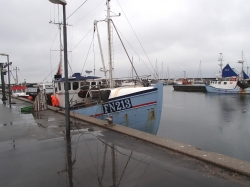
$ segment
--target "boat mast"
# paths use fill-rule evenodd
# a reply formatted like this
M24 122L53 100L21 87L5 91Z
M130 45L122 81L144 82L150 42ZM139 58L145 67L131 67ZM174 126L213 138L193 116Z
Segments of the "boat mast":
M107 21L108 37L108 43L109 59L109 84L110 88L113 88L113 82L112 84L113 77L113 73L112 60L112 56L111 41L111 37L110 22L111 18L110 20L110 7L109 2L110 0L105 1L108 3L106 3L107 5Z
M242 59L239 59L238 62L239 63L243 64L242 65L241 77L242 76L241 78L244 79L244 75L243 66L244 61L243 58L243 50L242 53Z
M105 78L107 81L107 74L106 76L107 72L107 69L106 71L104 60L102 48L100 38L98 29L97 25L98 21L95 20L94 23L94 28L96 29L97 33L98 40L100 52L101 53L102 65L103 63L103 68L99 69L104 72Z
M199 66L197 78L199 78L199 74L200 76L200 80L202 80L201 66L201 62L200 60L200 65Z
M133 79L133 56L132 59L132 68L131 66L132 70L132 81Z
M17 72L19 70L16 66L15 68L14 66L13 71L16 71L16 73L15 84L18 85L18 77Z
M58 68L57 75L61 76L62 74L62 54L63 48L61 38L61 23L59 21L59 4L58 6L58 21L59 25L58 23L59 30L59 34L60 46L60 59Z
M223 57L222 53L220 53L220 58L219 56L218 61L220 61L220 64L219 65L221 69L221 78L222 76L222 69L223 63L222 65Z
M58 21L56 24L55 19L53 22L51 21L48 23L58 25L59 35L59 43L60 41L59 45L61 46L59 46L60 50L59 48L60 52L60 56L59 63L56 74L54 75L54 79L58 79L62 77L62 55L63 49L61 35L61 26L62 24L59 19L60 15L59 17L59 4L58 7Z
M61 38L61 24L57 25L59 26L59 35L60 39L59 37L60 41L60 58L58 70L57 74L60 75L62 75L62 54L63 48ZM59 14L59 11L58 12ZM59 18L59 15L58 16Z

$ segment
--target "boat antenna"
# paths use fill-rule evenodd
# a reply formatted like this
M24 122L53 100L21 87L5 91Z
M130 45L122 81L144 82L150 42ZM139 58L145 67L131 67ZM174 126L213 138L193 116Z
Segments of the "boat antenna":
M242 52L242 59L240 59L239 58L238 63L241 63L242 64L242 68L241 73L242 79L244 79L244 75L243 66L244 62L243 57L243 50Z
M220 64L219 65L221 69L221 77L222 75L222 69L223 63L222 65L223 57L222 53L220 53L220 55L218 59L219 62L220 60Z
M19 72L19 68L15 67L13 67L13 71L16 71L16 73L15 84L18 85L18 77L17 72L18 70Z

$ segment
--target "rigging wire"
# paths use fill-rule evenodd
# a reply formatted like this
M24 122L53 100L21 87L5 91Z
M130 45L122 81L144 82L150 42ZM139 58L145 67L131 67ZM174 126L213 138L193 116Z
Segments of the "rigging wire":
M127 52L127 50L126 50L124 45L120 37L120 35L119 35L115 25L114 24L112 20L111 21L113 25L113 27L114 27L121 42L123 47L124 47L124 49L128 57L133 69L135 72L138 79L139 79L139 77L136 70L135 69L133 64Z
M150 72L151 73L150 67L149 69L148 67L144 61L143 61L135 50L126 39L122 34L115 26L113 20L111 20L112 23L117 33L118 37L119 37L122 44L123 44L119 35L119 33L120 33L128 44L137 55L139 59L141 59L144 64L148 69ZM139 77L137 74L137 73L134 67L132 62L130 61L132 66L134 70L136 73L137 77ZM128 59L130 60L130 58Z
M150 60L146 52L141 43L134 30L127 17L120 4L118 0L117 1L122 11L125 16L125 17L129 24L137 39L145 54L153 69L157 76L157 73Z
M51 45L50 49L50 51L54 43L58 33L58 30L57 32Z
M71 54L73 51L83 40L90 32L91 30L92 32L93 27L93 25L91 28L87 33L76 45L73 49L72 48Z
M69 53L68 51L68 56L71 52L72 55L73 50L78 46L89 33L92 29L92 27L88 32L76 45ZM68 19L82 7L87 1L87 0L81 4L72 14L69 15L67 19ZM103 1L103 0L97 5L97 6L84 16L85 17L100 5ZM54 44L56 38L58 34L58 30L57 32L54 39L53 40L53 41L50 48L51 49ZM68 61L68 65L70 66L70 70L72 71L72 67L70 65ZM58 9L58 18L60 13L60 12ZM54 7L54 13L55 15L55 5ZM54 20L56 16L54 15ZM49 74L52 75L52 72ZM46 79L48 76L45 78ZM58 6L59 8L59 5Z
M53 69L41 82L45 81L51 74L52 76L52 72L55 71L58 67L57 65L56 68Z
M93 43L93 49L94 61L94 77L95 75L95 54L94 41ZM94 38L92 39L94 40ZM94 37L94 36L93 35L93 37Z
M87 1L87 0L81 4L70 16L68 16L66 20L68 19L81 8Z
M100 5L101 5L101 3L105 0L101 0L101 2L95 7L91 10L85 15L81 18L79 18L81 19L77 21L72 25L74 25L79 22L88 15Z
M94 33L92 39L87 55L82 69L81 74L83 73L83 70L87 61L88 56L93 42L94 40Z
M51 50L50 52L50 71L52 72L52 67L51 54ZM52 74L51 75L51 81L52 79Z

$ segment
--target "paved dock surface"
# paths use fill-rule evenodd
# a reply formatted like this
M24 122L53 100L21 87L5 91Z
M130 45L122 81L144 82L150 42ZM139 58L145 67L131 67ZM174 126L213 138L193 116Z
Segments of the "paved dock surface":
M172 147L176 152L157 145L159 138L118 126L112 127L109 129L94 125L91 123L103 123L99 121L83 121L79 119L71 118L71 140L65 139L65 116L52 110L47 110L29 114L24 114L19 111L21 107L31 105L21 100L12 99L17 104L12 104L12 108L0 102L0 185L2 187L26 187L31 186L40 187L59 187L68 186L73 187L83 186L92 187L103 186L146 187L169 186L180 187L187 186L198 187L223 186L227 187L250 186L250 181L247 170L239 173L233 170L235 167L232 162L232 171L225 168L212 165L207 161L202 161L193 157L187 156L188 154L196 151L192 147L176 142L171 141ZM142 139L135 138L137 134L146 136L143 138L152 140L153 144L146 142ZM186 155L179 153L182 148L186 149ZM202 152L202 157L209 157L209 153ZM120 129L126 131L126 135L117 131ZM162 138L161 142L170 141ZM133 137L129 136L128 133L132 133ZM220 158L224 159L223 154ZM242 161L248 167L247 163ZM200 150L197 149L198 155ZM153 142L154 137L156 142Z

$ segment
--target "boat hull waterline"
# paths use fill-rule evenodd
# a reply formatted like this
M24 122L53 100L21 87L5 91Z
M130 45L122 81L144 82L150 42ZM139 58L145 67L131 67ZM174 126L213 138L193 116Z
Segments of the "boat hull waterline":
M149 133L153 134L157 134L158 129L159 127L162 109L163 87L163 83L158 83L154 86L149 89L133 93L112 98L108 100L108 102L84 108L75 109L74 111L75 113L93 117L104 120L109 116L112 115L113 123L125 126L132 128Z
M227 93L238 94L250 94L250 88L241 89L239 86L238 88L238 86L233 89L229 89L217 88L210 86L206 85L206 88L207 92L212 93L225 93L229 94Z

